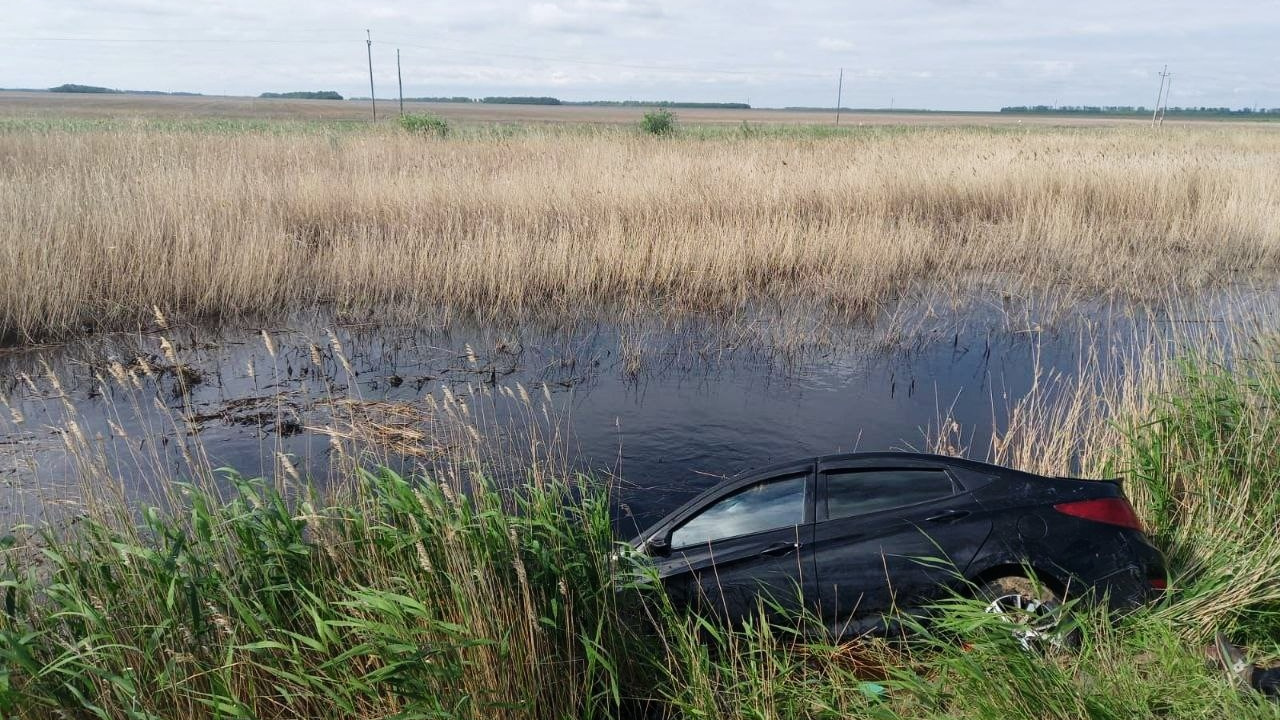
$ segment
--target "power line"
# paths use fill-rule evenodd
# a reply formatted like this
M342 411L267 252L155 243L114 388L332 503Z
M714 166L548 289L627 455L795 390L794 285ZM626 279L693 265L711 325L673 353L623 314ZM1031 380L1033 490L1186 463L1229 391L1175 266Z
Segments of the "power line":
M137 38L120 38L69 36L9 36L0 38L0 40L18 42L24 41L55 42L123 43L130 44L148 43L153 44L191 44L195 43L212 44L315 44L344 45L349 44L350 40L296 39L264 38L201 38L197 37Z
M649 65L618 62L585 60L560 56L554 56L479 50L439 45L425 45L400 42L396 46L437 51L442 51L488 57L501 57L515 59L566 63L571 64L666 72L716 74L742 76L754 76L764 74L775 76L817 78L830 77L820 73L808 72L787 72L768 69L736 70L709 68L685 67L665 65Z
M402 42L394 43L379 41L379 45L446 51L461 54L595 66L665 72L681 72L747 76L766 74L777 76L821 78L823 74L808 72L788 72L769 69L732 69L661 65L591 60L561 56L479 50L445 45L426 45ZM345 44L350 41L325 39L237 38L215 38L184 36L176 37L121 38L77 36L0 36L0 41L55 42L182 44L309 44L326 45Z
M822 79L829 77L824 72L790 71L767 67L729 69L725 68L650 64L584 59L572 57L521 52L496 51L446 45L380 41L376 44L393 47L425 49L467 55L562 63L575 65L640 70L648 72L706 74L745 77L759 76ZM214 38L185 35L163 37L128 38L79 36L0 36L0 41L19 42L74 42L120 44L188 44L299 45L345 45L350 41L331 39L266 38ZM951 64L950 69L958 73L968 74L985 66L970 64ZM898 73L907 73L905 69L898 69Z
M445 45L428 45L401 42L395 43L380 41L376 44L390 47L413 48L477 56L564 63L575 65L640 70L652 72L707 74L747 77L762 75L774 77L823 78L824 74L813 72L782 71L770 68L748 69L734 69L646 64L584 59L563 56L481 50ZM123 44L222 44L341 45L350 41L326 39L236 38L215 38L184 36L154 37L136 39L81 36L0 36L0 40L35 42L73 42Z

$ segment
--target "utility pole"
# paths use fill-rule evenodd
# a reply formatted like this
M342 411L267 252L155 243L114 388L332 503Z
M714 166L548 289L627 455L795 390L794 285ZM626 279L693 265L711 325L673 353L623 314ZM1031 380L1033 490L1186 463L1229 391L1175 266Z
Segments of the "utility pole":
M372 118L375 123L377 118L376 111L376 96L374 88L371 54L371 35L369 29L366 30L367 38L367 50L371 96Z
M1172 74L1169 74L1165 89L1164 104L1160 114L1159 126L1162 127L1165 116L1167 112L1168 101L1171 90L1172 78Z
M403 105L404 101L403 96L403 90L400 59L400 51L397 47L396 55L397 61L397 73L399 96L399 114L403 117L404 113L404 109Z
M843 68L840 67L838 85L838 93L836 109L835 125L838 126L840 118L842 98Z
M1161 99L1164 95L1165 81L1168 76L1167 67L1167 63L1160 74L1159 73L1161 79L1156 102L1153 110L1152 125L1153 129L1156 125L1157 117L1161 106Z

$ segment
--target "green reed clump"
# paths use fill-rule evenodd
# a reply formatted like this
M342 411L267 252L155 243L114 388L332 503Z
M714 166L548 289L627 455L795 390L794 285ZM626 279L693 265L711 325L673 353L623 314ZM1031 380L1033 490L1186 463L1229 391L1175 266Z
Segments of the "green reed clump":
M362 476L356 501L321 508L311 498L292 502L260 481L235 480L236 494L223 504L196 487L184 488L189 507L179 512L148 509L134 526L121 528L91 518L40 538L37 561L23 564L18 546L7 550L0 641L0 715L43 718L65 712L88 717L562 717L567 713L587 717L616 706L619 697L608 633L613 594L607 575L612 538L603 494L568 484L544 485L509 494L482 487L461 495L438 483L406 479L386 470Z
M1275 709L1257 694L1238 692L1221 671L1208 665L1201 647L1187 642L1166 621L1147 610L1116 618L1100 607L1072 606L1073 643L1058 646L1042 643L1025 650L1004 618L986 612L984 602L960 598L940 604L928 625L906 619L913 630L911 641L883 683L893 717L1008 718L1230 718L1275 717Z
M934 607L927 622L901 617L907 636L891 640L870 638L834 644L754 622L732 631L695 619L669 628L667 674L659 688L669 717L750 719L797 718L820 720L854 717L893 719L922 718L1024 718L1028 720L1093 718L1276 718L1278 709L1256 693L1240 693L1220 670L1207 665L1201 647L1187 642L1163 617L1149 610L1117 618L1098 607L1073 606L1073 644L1059 646L1043 643L1025 650L1005 618L986 612L985 602L959 596Z
M659 108L644 114L640 122L640 127L643 132L654 135L665 136L674 134L677 128L677 115L666 108Z
M1126 442L1117 452L1112 466L1129 479L1128 491L1135 497L1154 540L1167 554L1181 599L1168 611L1192 638L1203 639L1218 627L1256 640L1280 638L1280 460L1280 341L1273 338L1242 348L1231 364L1203 358L1184 361L1175 386L1160 399L1152 416L1130 420L1125 426Z
M666 675L659 689L670 717L766 719L797 718L820 720L853 717L892 719L925 718L1024 718L1028 720L1095 718L1276 718L1280 708L1257 693L1238 690L1221 670L1207 663L1202 645L1188 641L1158 608L1115 617L1102 607L1071 604L1070 641L1057 644L1042 640L1025 649L1006 618L987 612L986 601L957 597L935 604L927 619L899 617L906 634L895 639L866 638L835 644L756 622L731 631L696 618L668 627Z
M760 618L753 619L740 628L729 629L698 617L667 624L667 646L670 655L660 693L672 717L743 718L826 718L870 716L883 705L883 686L876 682L885 676L884 662L890 653L882 643L834 645L807 638L787 625L765 622ZM807 618L796 618L796 627L802 626Z
M427 136L445 137L449 134L450 126L447 120L437 115L429 113L421 113L419 114L407 114L399 116L398 121L401 128L411 133Z

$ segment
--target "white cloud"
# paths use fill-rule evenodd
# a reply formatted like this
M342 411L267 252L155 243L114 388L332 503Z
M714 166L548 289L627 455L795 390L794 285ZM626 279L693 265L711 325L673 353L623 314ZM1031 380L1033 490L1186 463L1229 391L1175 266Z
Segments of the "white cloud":
M650 0L578 0L576 5L585 11L602 12L638 18L656 18L663 17L665 13L659 4Z
M38 3L9 3L0 37L10 50L0 68L0 87L44 87L73 82L129 88L253 94L266 90L333 88L345 94L367 95L363 29L372 29L375 80L380 89L395 86L395 48L402 48L406 94L449 95L554 94L571 99L644 97L697 100L739 100L749 95L756 105L829 104L837 66L845 66L846 90L868 105L887 104L891 97L921 107L979 109L1060 101L1084 104L1151 104L1155 75L1167 61L1175 76L1174 95L1198 93L1205 104L1280 106L1280 83L1268 70L1280 62L1280 5L1249 0L1144 0L1030 4L1013 0L805 0L702 0L693 3L671 0L474 0L464 3L423 3L419 0L273 0L269 2L174 3L170 0L44 0Z
M564 32L584 32L588 33L598 31L601 26L582 13L569 10L556 3L540 2L529 6L527 12L528 21L534 28Z
M1069 76L1075 72L1076 66L1076 62L1061 60L1048 60L1046 61L1035 61L1031 63L1040 76L1050 78L1063 78Z
M653 2L645 0L568 0L564 2L540 2L529 5L526 16L534 27L564 32L591 33L605 33L619 28L620 19L631 22L661 18L664 14L660 6Z
M1102 22L1090 22L1079 25L1074 29L1075 33L1082 35L1104 35L1114 33L1115 29L1110 23Z

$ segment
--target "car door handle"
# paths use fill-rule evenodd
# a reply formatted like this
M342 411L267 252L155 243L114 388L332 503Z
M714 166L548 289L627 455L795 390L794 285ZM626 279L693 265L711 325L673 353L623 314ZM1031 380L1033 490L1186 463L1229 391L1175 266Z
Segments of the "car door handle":
M926 521L938 523L949 523L958 521L967 517L971 514L970 511L953 509L947 510L926 518Z
M760 555L776 557L785 555L798 548L800 543L790 542L779 542L768 546L760 552Z

